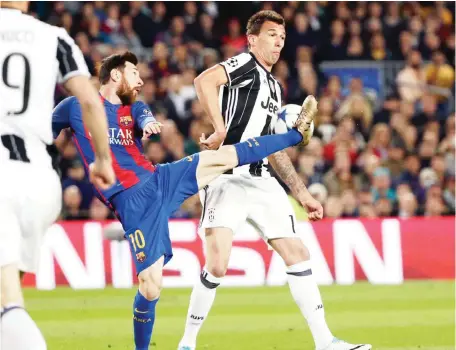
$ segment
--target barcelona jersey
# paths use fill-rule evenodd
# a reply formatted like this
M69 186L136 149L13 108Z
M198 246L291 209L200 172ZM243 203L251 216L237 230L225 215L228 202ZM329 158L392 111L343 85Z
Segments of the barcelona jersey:
M188 198L198 192L197 169L199 162L199 153L172 163L153 165L144 158L141 140L144 127L150 122L155 120L149 108L143 102L136 102L130 106L117 105L103 100L108 120L110 150L116 177L116 184L108 190L95 189L96 196L115 212L125 231L125 238L128 240L138 274L163 256L165 265L173 256L168 224L169 216ZM86 171L95 158L91 138L82 121L81 108L76 98L70 97L61 102L55 109L53 115L53 129L55 138L63 128L70 128L73 135L73 139L84 162Z
M139 101L129 105L113 104L102 97L108 120L108 134L114 171L117 179L115 185L104 191L96 188L95 195L107 205L110 199L116 194L135 185L155 171L155 167L144 157L141 140L142 136L142 130L146 124L155 120L152 113L146 104ZM90 134L83 124L81 107L76 97L68 97L56 106L53 113L53 127L54 137L57 137L62 129L70 128L74 142L83 160L87 172L88 165L95 160L95 155Z

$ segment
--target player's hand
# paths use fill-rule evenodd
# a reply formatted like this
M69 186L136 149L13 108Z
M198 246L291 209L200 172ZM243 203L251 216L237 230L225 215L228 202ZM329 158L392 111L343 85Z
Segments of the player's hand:
M308 216L309 221L317 221L322 219L323 217L323 208L321 204L315 199L312 196L308 195L305 199L301 201L302 206L307 210Z
M115 184L116 180L115 174L112 165L111 160L101 160L96 158L94 163L89 164L89 176L90 182L100 189L105 190L111 187Z
M159 122L155 121L156 122L150 122L147 124L146 125L143 130L143 135L142 139L148 139L151 135L160 133L163 126L164 125Z
M223 142L224 141L226 136L226 132L222 132L215 132L209 136L210 137L206 139L205 134L203 133L200 138L200 143L203 149L208 150L217 150Z

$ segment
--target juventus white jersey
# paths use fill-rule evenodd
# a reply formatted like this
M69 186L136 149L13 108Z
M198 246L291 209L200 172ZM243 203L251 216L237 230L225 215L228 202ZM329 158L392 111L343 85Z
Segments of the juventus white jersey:
M19 11L14 9L0 8L0 132L2 136L0 146L0 160L5 157L5 148L10 151L10 159L22 160L30 158L36 145L41 144L43 147L52 143L52 112L54 105L54 95L56 83L63 83L72 77L80 75L90 76L81 51L64 29L49 25Z
M243 53L229 59L220 64L225 68L229 81L226 85L220 88L219 100L227 131L227 136L223 145L230 145L247 140L249 138L270 134L272 127L277 120L282 101L282 91L279 83L256 59L252 53ZM266 158L261 161L233 169L229 174L250 174L254 176L269 177L271 176L267 167L268 162Z

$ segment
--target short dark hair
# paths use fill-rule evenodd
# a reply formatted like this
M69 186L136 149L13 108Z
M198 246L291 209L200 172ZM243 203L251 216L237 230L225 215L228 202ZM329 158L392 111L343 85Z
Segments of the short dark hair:
M127 51L121 54L115 54L107 57L103 59L99 68L99 80L102 85L108 84L110 78L110 74L113 69L117 69L124 70L126 62L130 62L136 66L138 63L138 59L136 55L129 51Z
M278 13L274 11L270 10L264 10L256 13L248 20L246 31L247 35L258 35L264 22L269 21L285 26L285 21L283 17Z

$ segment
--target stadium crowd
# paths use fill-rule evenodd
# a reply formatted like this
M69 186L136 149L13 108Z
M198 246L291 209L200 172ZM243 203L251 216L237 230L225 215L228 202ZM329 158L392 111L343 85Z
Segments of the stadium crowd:
M326 217L397 217L455 215L455 165L454 62L455 56L454 3L436 2L238 2L94 2L31 2L31 12L41 19L65 28L81 48L96 85L96 66L105 56L128 49L141 59L139 67L144 83L140 99L150 105L157 119L165 125L162 135L145 143L145 155L154 163L169 162L199 151L198 141L201 133L210 134L213 128L196 98L193 80L204 69L248 49L244 29L248 16L261 9L274 9L283 15L287 24L287 39L281 58L272 71L284 88L285 102L300 104L309 93L318 96L319 104L315 136L309 145L302 149L292 148L287 151L312 194L323 203ZM71 220L89 218L99 220L112 217L108 209L94 197L75 146L69 138L59 138L58 145L61 152L60 167L64 192L62 219ZM403 61L402 67L391 83L384 99L374 96L364 86L362 77L353 76L345 85L338 76L324 74L320 64L326 61ZM198 195L185 202L175 217L198 218L201 210ZM299 219L305 218L305 212L290 195ZM56 90L56 103L65 97L64 90Z

